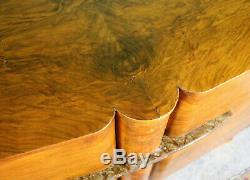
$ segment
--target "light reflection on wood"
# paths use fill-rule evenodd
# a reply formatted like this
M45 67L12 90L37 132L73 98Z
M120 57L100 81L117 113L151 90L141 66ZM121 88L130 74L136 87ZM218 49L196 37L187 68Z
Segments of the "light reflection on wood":
M110 0L99 1L81 0L70 1L46 0L28 0L24 1L11 0L0 2L0 157L5 157L88 134L99 130L107 124L113 115L113 107L136 119L152 119L168 113L173 107L177 99L175 87L180 86L190 90L200 91L209 89L249 69L250 65L250 2L246 0L221 0L215 1L180 0L174 1L157 0L153 1L143 0L116 1Z

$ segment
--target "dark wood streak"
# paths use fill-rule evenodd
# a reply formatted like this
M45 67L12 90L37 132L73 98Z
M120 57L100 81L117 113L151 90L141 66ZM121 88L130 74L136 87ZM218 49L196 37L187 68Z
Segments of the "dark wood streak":
M213 87L249 69L250 65L250 2L245 0L226 0L210 1L188 0L157 0L153 1L141 0L116 1L112 0L76 0L72 1L56 0L29 0L23 1L9 0L0 2L0 153L0 157L8 156L94 132L103 127L112 117L114 107L132 117L139 119L150 119L158 117L171 109L176 99L176 86L182 86L189 90L202 91Z

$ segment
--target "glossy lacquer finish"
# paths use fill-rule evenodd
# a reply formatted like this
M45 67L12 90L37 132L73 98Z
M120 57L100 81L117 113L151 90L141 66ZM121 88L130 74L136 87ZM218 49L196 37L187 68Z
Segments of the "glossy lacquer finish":
M195 121L186 121L185 114L176 119L184 119L185 123L173 120L172 112L178 115L182 97L191 92L199 92L208 90L224 83L230 83L233 77L249 77L247 71L250 66L250 2L246 0L227 0L209 1L187 0L127 0L76 0L72 1L56 0L9 0L0 2L0 159L0 179L13 179L13 175L18 175L19 179L63 179L91 173L107 167L99 163L99 155L104 152L111 152L114 147L124 148L129 152L151 152L158 147L166 127L168 135L178 135L198 126L232 106L230 101L222 102L230 96L222 95L229 92L236 96L233 102L248 97L249 91L237 96L239 85L216 91L213 95L206 95L207 100L199 97L186 97L188 103L206 107L221 103L221 112L217 109L207 112L209 108L204 108L199 112L206 111ZM149 178L150 168L133 175L134 179ZM193 113L194 106L182 106L192 120L197 114ZM18 167L27 167L23 164L33 168L14 169ZM248 83L250 79L246 78L241 83ZM64 169L58 168L64 165Z

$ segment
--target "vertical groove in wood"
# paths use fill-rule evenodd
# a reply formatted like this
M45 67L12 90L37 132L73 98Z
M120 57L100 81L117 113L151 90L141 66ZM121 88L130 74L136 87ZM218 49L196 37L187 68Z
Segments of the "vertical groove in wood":
M121 113L117 112L116 121L116 131L117 143L117 147L125 149L127 153L151 153L160 145L162 137L164 133L169 116L169 113L157 119L149 120L138 120L130 118ZM150 173L151 167L148 168L138 172L137 172L122 178L125 179L143 180L147 179Z

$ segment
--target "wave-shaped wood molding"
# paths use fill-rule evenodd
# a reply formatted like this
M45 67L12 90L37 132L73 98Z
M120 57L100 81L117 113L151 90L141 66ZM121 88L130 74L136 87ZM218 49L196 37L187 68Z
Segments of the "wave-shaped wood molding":
M108 0L99 1L81 0L68 1L60 0L30 0L24 1L10 0L0 2L0 179L59 179L70 178L98 171L106 167L99 162L100 154L106 152L111 153L114 147L124 148L128 152L152 152L159 146L164 132L171 136L178 136L227 111L240 106L242 102L249 99L249 86L250 46L250 23L249 18L250 2L245 0L227 0L209 1L179 0L173 1L157 0L153 1L143 0L124 1ZM152 166L144 170L125 177L135 179L148 179Z
M191 92L184 90L180 89L179 98L177 105L169 121L168 126L166 132L169 136L179 136L198 127L205 122L218 116L236 107L241 105L245 101L249 100L250 85L246 82L249 82L250 78L250 70L226 82L207 91L201 92Z
M146 120L137 120L129 117L119 112L114 113L114 117L106 127L95 133L54 145L33 151L0 160L0 179L10 179L16 177L19 179L62 179L91 173L106 168L100 162L100 157L102 153L107 152L111 154L116 144L118 148L123 148L128 152L153 152L160 144L165 129L168 122L167 131L168 136L179 136L198 127L207 121L228 111L232 111L234 114L234 109L240 108L245 104L250 102L250 86L248 82L250 81L250 72L248 71L208 91L199 93L197 92L188 92L180 89L180 97L173 112L168 113L158 119ZM148 179L151 167L148 168L123 178L142 179ZM242 125L239 119L238 125ZM163 161L170 161L168 159ZM248 118L250 114L248 113ZM169 123L168 121L170 115ZM161 167L160 169L165 169Z
M198 127L209 119L229 111L232 112L232 116L224 127L209 137L186 150L176 153L160 162L156 164L151 176L152 179L162 179L182 167L189 162L200 156L211 149L231 139L236 133L250 125L250 84L246 82L250 82L250 70L214 88L204 92L190 92L183 90L180 91L180 98L175 109L170 118L166 130L166 134L171 137L178 137Z
M125 149L127 153L150 153L154 152L157 147L159 146L167 124L170 113L168 113L161 117L157 119L149 120L139 120L128 117L125 114L117 113L116 129L117 143L117 147ZM146 179L149 177L152 167L150 166L145 169L123 177L123 179Z

